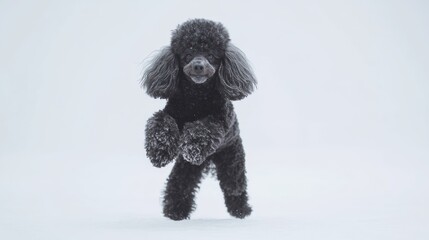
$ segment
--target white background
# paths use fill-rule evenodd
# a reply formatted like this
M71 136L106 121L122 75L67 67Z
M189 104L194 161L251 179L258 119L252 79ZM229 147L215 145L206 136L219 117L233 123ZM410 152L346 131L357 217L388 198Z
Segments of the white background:
M429 233L429 162L429 3L422 1L264 1L0 1L0 239L7 239L261 239L429 239ZM192 18L206 18L221 22L228 28L233 43L244 51L251 62L259 82L257 92L235 104L247 156L250 201L255 213L247 220L236 220L227 215L218 183L210 177L203 182L197 199L198 207L189 221L174 222L162 217L160 195L172 165L159 170L151 166L143 151L145 121L165 104L164 100L152 99L138 86L145 60L170 41L171 32L178 24Z

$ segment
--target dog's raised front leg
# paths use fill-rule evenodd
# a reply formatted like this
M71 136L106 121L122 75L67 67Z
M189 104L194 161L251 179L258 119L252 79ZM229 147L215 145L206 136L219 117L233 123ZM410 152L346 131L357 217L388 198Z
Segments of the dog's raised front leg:
M184 125L180 141L180 145L179 148L181 152L184 159L190 163L195 165L199 165L211 154L213 154L223 141L225 134L225 130L222 124L213 117L209 115L209 117L199 120L192 122L187 123Z
M176 122L173 117L172 117L164 111L161 110L155 113L148 121L146 127L146 141L145 143L146 153L152 164L156 167L162 167L166 165L173 160L178 156L178 147L180 135L178 127Z

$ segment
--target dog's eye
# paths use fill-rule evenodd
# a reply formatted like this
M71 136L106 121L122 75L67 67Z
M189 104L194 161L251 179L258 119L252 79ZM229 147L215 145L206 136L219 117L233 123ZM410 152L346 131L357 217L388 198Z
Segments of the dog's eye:
M185 57L185 61L187 62L191 61L192 57L192 55L190 54L186 54Z
M210 53L207 57L209 61L213 61L215 59L213 55L211 54Z

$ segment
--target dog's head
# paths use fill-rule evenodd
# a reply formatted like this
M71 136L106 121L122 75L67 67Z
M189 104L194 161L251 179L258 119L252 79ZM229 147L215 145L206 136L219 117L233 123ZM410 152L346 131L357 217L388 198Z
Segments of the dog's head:
M244 55L239 49L230 43L229 35L226 29L219 23L202 19L195 19L186 22L179 26L173 33L170 46L164 48L160 52L152 61L144 73L142 80L142 84L146 88L149 95L156 98L169 98L177 91L180 72L183 72L186 81L191 81L196 84L205 84L210 81L216 81L216 87L223 96L231 100L238 100L243 98L250 94L256 85L256 81L253 72Z

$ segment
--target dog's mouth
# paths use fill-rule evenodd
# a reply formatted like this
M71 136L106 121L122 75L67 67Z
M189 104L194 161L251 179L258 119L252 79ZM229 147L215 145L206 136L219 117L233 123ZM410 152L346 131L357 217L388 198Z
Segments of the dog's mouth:
M198 84L202 84L202 83L206 82L209 77L208 75L192 75L191 73L190 77L192 80L194 82Z
M191 61L183 67L183 71L193 82L197 84L201 84L205 83L208 79L214 75L216 70L215 69L205 57L201 56L197 56Z

